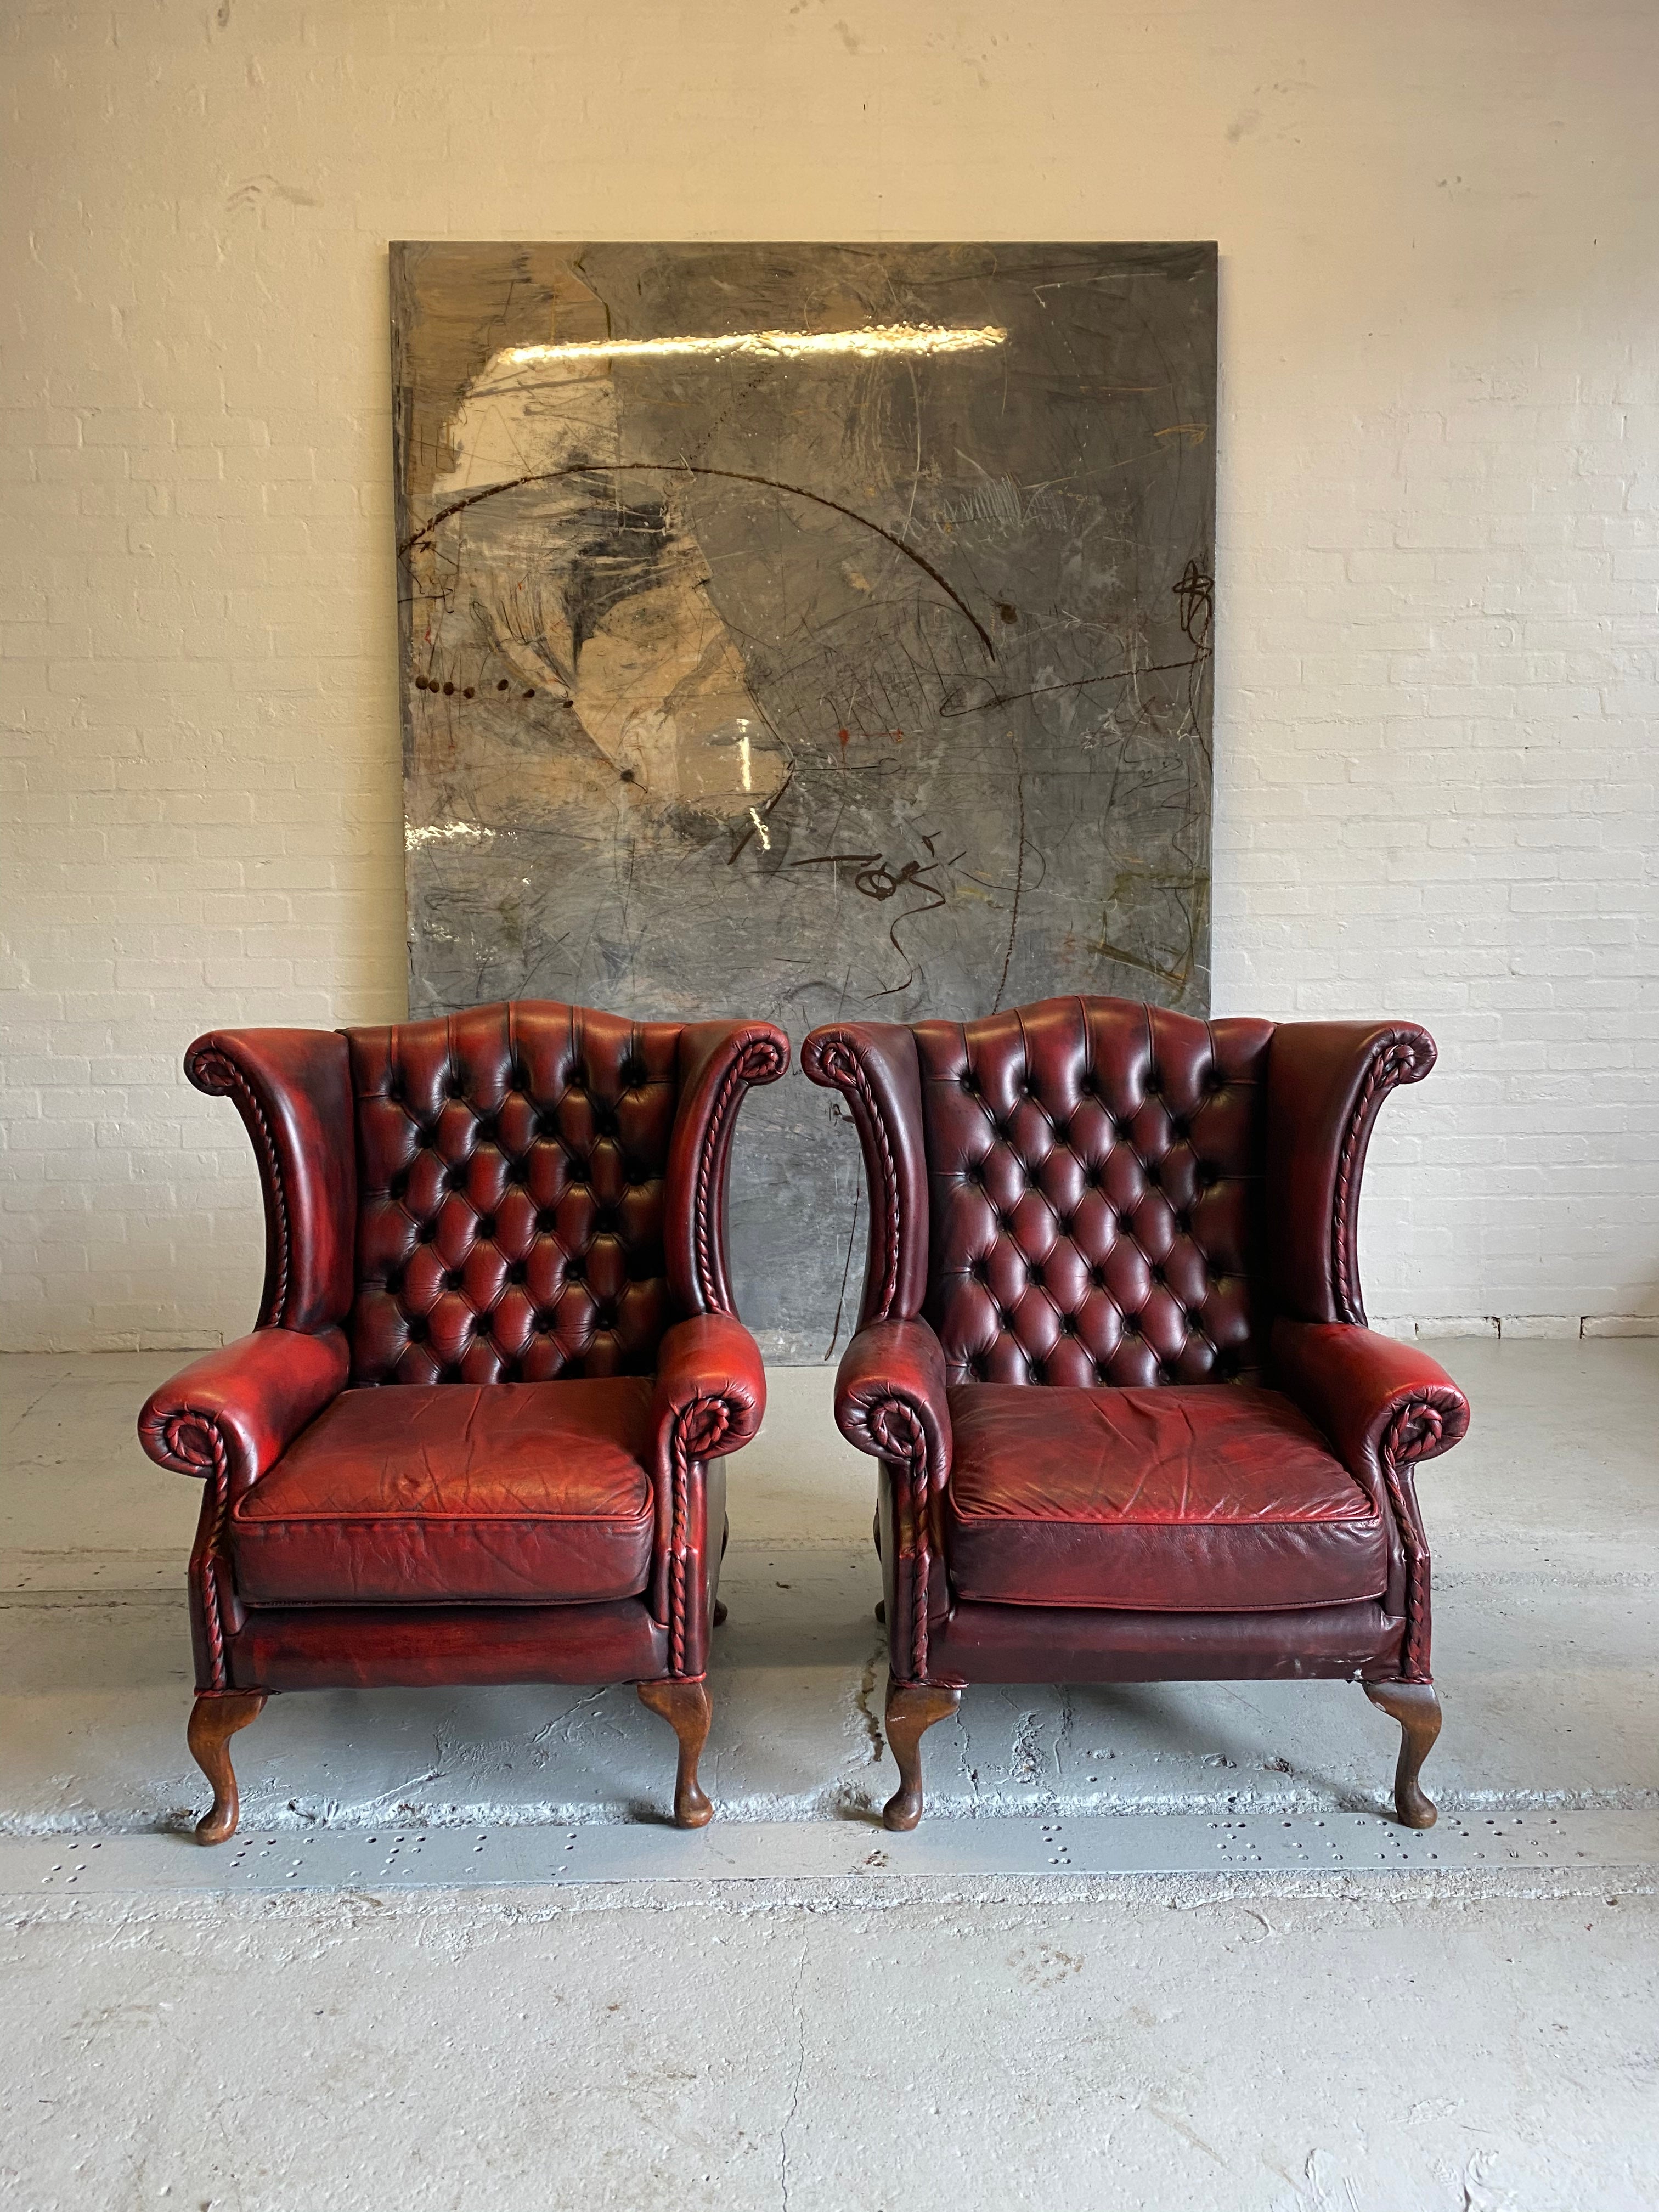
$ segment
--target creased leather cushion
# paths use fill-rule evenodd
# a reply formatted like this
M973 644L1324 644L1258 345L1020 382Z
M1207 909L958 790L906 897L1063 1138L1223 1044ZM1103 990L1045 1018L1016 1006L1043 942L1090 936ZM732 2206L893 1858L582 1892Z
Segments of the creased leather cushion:
M235 1505L229 1527L238 1592L251 1605L457 1602L552 1603L611 1601L644 1591L652 1559L653 1498L645 1464L650 1450L652 1382L645 1377L537 1384L453 1385L353 1389L340 1395Z
M946 1547L953 1589L963 1597L999 1602L1204 1613L1316 1607L1380 1596L1387 1575L1387 1534L1369 1498L1310 1422L1279 1393L1249 1386L1033 1390L1022 1385L975 1384L949 1390L955 1456L946 1503Z

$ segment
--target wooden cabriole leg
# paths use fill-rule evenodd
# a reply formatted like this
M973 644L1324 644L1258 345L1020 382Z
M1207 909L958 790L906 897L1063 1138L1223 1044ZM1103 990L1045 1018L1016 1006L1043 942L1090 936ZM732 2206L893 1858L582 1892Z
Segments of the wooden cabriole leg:
M659 1680L639 1682L636 1686L641 1702L668 1721L678 1738L678 1760L674 1797L674 1822L683 1828L699 1828L709 1823L714 1809L698 1779L698 1762L709 1730L712 1710L706 1680Z
M960 1705L961 1689L923 1684L905 1684L890 1680L884 1713L885 1734L900 1771L900 1787L883 1809L884 1826L891 1832L912 1831L919 1822L923 1808L920 1744L925 1731L937 1722L956 1713Z
M1395 1799L1397 1819L1407 1827L1421 1830L1433 1826L1437 1816L1436 1806L1421 1790L1419 1778L1422 1765L1437 1739L1442 1725L1442 1710L1437 1691L1428 1683L1398 1681L1365 1682L1364 1686L1370 1700L1400 1723L1402 1736L1395 1782Z
M213 1788L213 1804L195 1827L195 1839L202 1844L215 1844L228 1839L237 1829L240 1814L239 1795L228 1747L231 1736L257 1719L267 1701L266 1691L203 1692L197 1696L188 1724L187 1739L190 1751Z

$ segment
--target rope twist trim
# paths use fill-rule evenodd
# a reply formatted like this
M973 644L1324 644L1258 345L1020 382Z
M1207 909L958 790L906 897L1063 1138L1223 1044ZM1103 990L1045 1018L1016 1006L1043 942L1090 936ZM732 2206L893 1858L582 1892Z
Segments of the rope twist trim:
M210 1681L204 1687L220 1692L228 1687L224 1633L216 1580L229 1505L228 1451L222 1432L213 1415L192 1408L169 1416L162 1425L160 1440L167 1462L175 1471L204 1476L211 1482L215 1504L208 1535L197 1559L198 1584L208 1647Z
M1364 1312L1358 1282L1352 1217L1358 1169L1364 1142L1382 1096L1402 1083L1415 1080L1419 1071L1420 1054L1418 1047L1407 1039L1397 1039L1376 1052L1346 1127L1340 1150L1334 1192L1331 1239L1331 1261L1334 1297L1340 1321L1364 1326Z
M671 1672L676 1678L686 1678L686 1646L688 1534L691 1467L708 1455L732 1427L734 1409L725 1399L697 1399L678 1411L674 1420L671 1440L672 1507L670 1554L669 1623Z
M1429 1586L1430 1555L1413 1498L1408 1492L1402 1470L1419 1459L1432 1455L1442 1448L1445 1421L1441 1409L1427 1398L1413 1398L1400 1407L1390 1420L1382 1440L1380 1456L1384 1481L1400 1530L1406 1565L1406 1628L1401 1662L1402 1680L1426 1682L1431 1680L1429 1644Z
M867 1167L879 1165L883 1205L880 1247L882 1268L877 1300L866 1318L887 1319L896 1295L900 1259L900 1206L897 1167L884 1117L857 1050L845 1039L832 1038L821 1046L816 1056L820 1074L848 1097L862 1142ZM874 1212L874 1175L871 1175Z
M275 1279L270 1311L261 1316L261 1325L282 1327L287 1309L291 1267L291 1230L280 1158L267 1115L251 1080L229 1055L219 1048L209 1048L192 1056L186 1071L191 1084L209 1096L234 1096L258 1155L276 1229Z
M901 1399L883 1399L870 1407L866 1417L869 1431L883 1457L905 1470L912 1531L911 1679L920 1683L927 1679L929 1649L928 1601L931 1582L931 1504L927 1469L927 1441L922 1422L915 1409Z
M695 1197L695 1253L698 1289L707 1311L732 1312L729 1294L720 1286L714 1256L718 1189L723 1182L726 1152L730 1142L729 1122L744 1089L751 1085L773 1082L782 1073L784 1054L775 1039L763 1036L751 1039L740 1048L725 1072L710 1109L708 1125L699 1152Z

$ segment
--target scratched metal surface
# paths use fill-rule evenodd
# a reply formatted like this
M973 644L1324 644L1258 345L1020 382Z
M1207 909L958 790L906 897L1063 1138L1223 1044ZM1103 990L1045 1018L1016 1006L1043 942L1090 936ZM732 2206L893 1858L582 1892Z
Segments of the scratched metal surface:
M1216 261L1210 246L406 245L392 247L392 276L411 1008L422 1014L507 995L539 995L646 1014L751 1013L780 1020L796 1039L821 1019L969 1016L1066 990L1111 993L1208 1011ZM858 1286L857 1155L832 1099L793 1081L750 1101L736 1170L733 1231L741 1304L775 1357L821 1358ZM690 338L701 350L634 350L642 342Z

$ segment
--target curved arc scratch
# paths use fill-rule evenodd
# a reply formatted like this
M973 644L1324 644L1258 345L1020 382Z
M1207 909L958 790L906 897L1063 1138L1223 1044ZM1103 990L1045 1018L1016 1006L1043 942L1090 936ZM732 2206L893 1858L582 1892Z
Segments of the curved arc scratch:
M584 463L555 470L533 472L474 491L440 510L423 526L399 544L397 555L401 561L447 520L474 506L514 489L574 477L634 472L702 476L750 483L812 501L856 522L883 538L923 571L943 592L975 630L988 658L994 663L998 658L989 633L950 582L933 564L895 533L856 511L822 494L756 474L682 462Z

